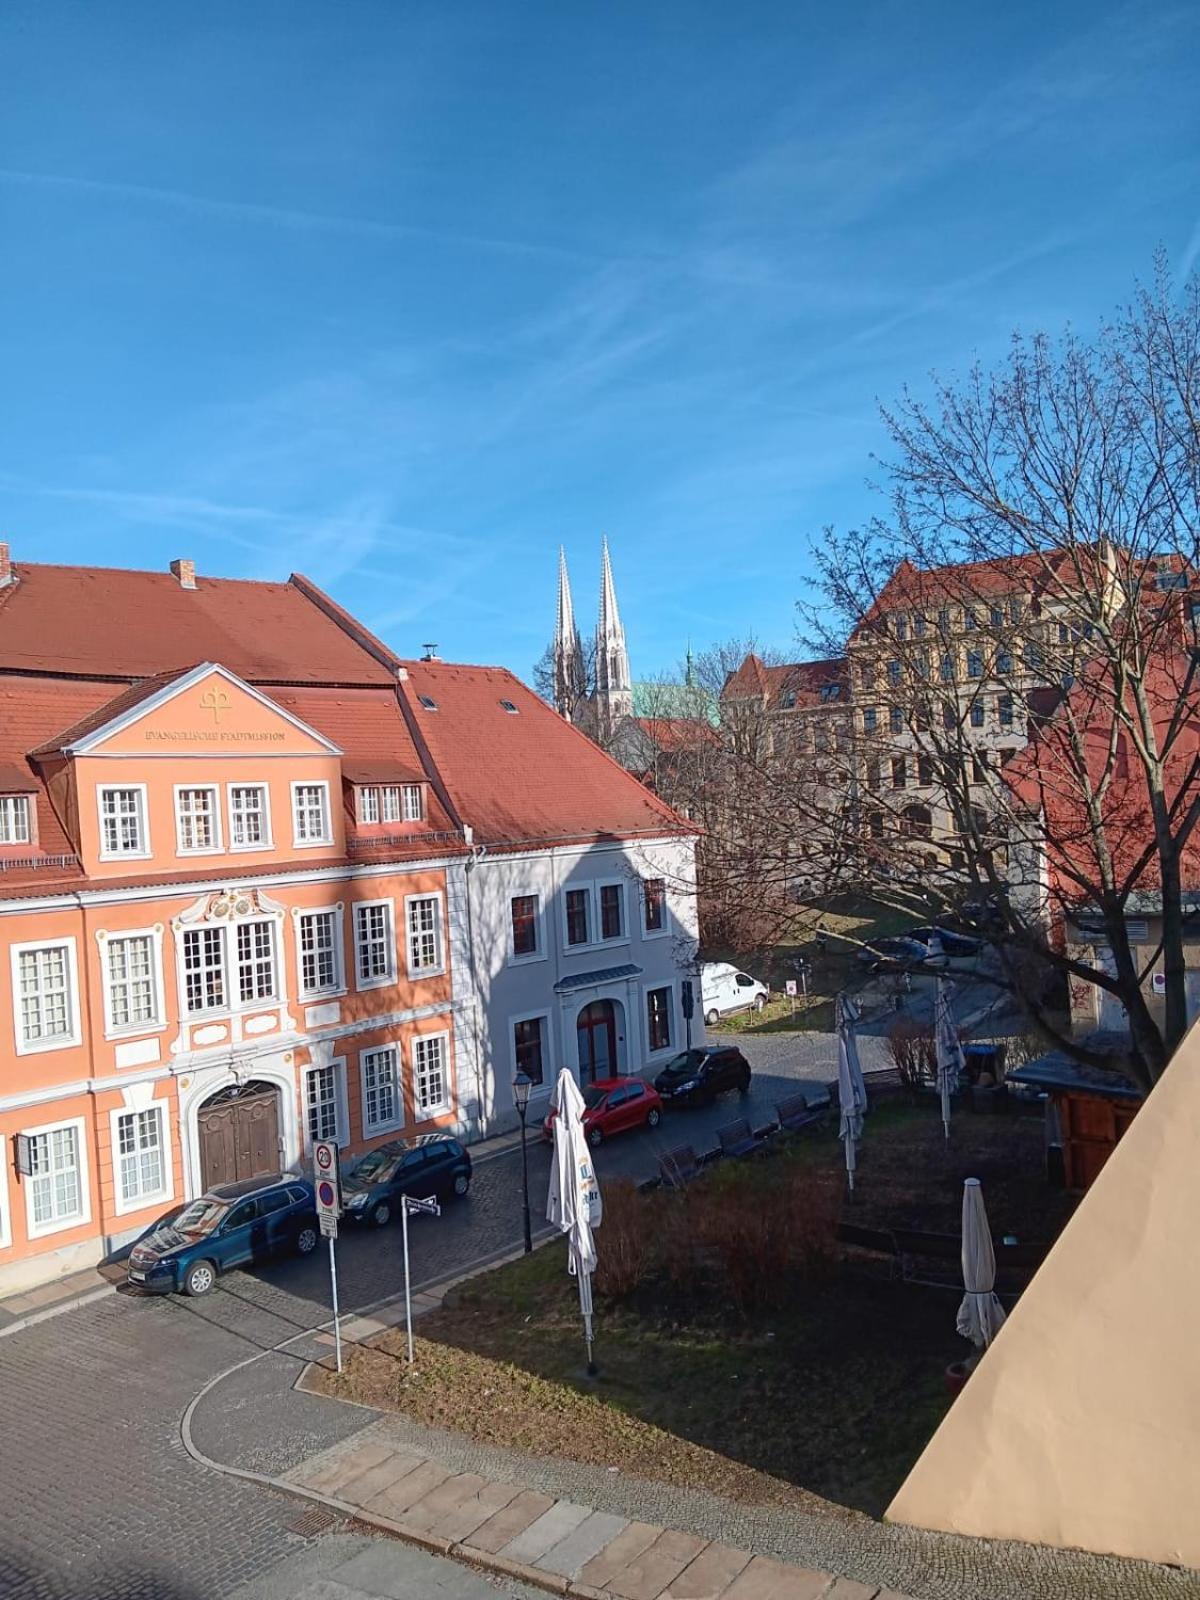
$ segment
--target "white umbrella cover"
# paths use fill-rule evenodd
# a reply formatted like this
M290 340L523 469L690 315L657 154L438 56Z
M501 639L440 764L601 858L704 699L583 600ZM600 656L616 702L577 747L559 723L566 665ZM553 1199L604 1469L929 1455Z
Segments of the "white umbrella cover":
M839 995L836 1002L837 1018L837 1028L845 1037L847 1055L855 1099L860 1115L865 1115L869 1109L868 1095L858 1050L855 1025L859 1019L858 1007L848 997Z
M979 1179L967 1178L964 1183L962 1218L962 1263L965 1293L958 1312L956 1325L958 1333L981 1349L985 1349L992 1341L1005 1319L1005 1312L994 1292L996 1266L994 1250Z
M569 1271L578 1278L580 1307L584 1322L589 1372L593 1370L592 1347L593 1343L591 1275L597 1262L593 1230L602 1221L602 1200L582 1122L584 1106L580 1091L569 1070L561 1070L551 1100L557 1112L554 1122L554 1149L547 1203L547 1218L569 1236Z
M945 1138L949 1140L950 1118L950 1097L965 1067L965 1059L951 1010L948 986L944 978L938 977L935 1010L935 1048L937 1068L937 1080Z
M857 1094L847 1041L845 1028L838 1027L838 1093L840 1113L839 1136L844 1146L848 1186L851 1192L854 1188L856 1164L856 1145L862 1134L862 1107Z

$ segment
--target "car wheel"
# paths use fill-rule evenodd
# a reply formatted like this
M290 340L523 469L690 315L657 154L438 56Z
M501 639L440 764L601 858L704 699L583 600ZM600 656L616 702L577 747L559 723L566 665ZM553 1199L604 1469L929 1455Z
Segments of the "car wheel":
M210 1292L216 1282L216 1269L210 1261L199 1261L187 1270L184 1280L184 1289L189 1296L198 1297Z
M460 1197L464 1196L468 1193L470 1186L470 1178L468 1174L464 1173L460 1173L454 1178L453 1191L455 1195Z
M319 1239L318 1230L310 1224L304 1226L298 1231L295 1242L296 1252L302 1256L308 1255L316 1249Z
M603 1143L604 1137L602 1130L599 1126L594 1126L587 1132L587 1142L594 1148L598 1147Z
M659 1108L655 1107L649 1111L646 1121L649 1128L653 1129L658 1127L661 1121L661 1112Z
M389 1201L383 1200L375 1205L371 1211L369 1220L373 1226L380 1228L387 1226L390 1222L392 1217L392 1209Z
M719 1012L714 1009L709 1011L705 1015L705 1021L708 1026L715 1026L719 1021Z
M765 1008L766 1002L766 998L761 995L756 997L754 1004L754 1008L756 1012L761 1012Z

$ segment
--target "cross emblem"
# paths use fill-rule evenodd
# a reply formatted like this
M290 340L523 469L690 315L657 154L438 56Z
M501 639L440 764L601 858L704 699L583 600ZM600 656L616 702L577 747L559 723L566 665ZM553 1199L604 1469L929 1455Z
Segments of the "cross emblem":
M199 703L202 709L213 712L214 723L219 724L222 713L230 706L230 697L222 688L210 687L201 697Z

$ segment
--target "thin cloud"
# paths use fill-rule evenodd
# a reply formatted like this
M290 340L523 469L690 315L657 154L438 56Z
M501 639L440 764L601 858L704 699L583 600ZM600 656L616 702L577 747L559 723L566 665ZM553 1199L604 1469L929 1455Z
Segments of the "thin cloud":
M39 172L0 168L0 182L14 186L46 188L156 204L195 214L299 230L338 234L356 238L416 239L453 244L467 248L593 264L597 257L585 252L551 243L436 229L413 224L327 214L265 204L211 198L188 191Z

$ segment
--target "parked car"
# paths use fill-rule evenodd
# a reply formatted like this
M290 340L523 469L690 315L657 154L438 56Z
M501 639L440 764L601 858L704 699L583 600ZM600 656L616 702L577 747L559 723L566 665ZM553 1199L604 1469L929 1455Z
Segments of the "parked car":
M295 1173L217 1186L184 1208L178 1215L139 1241L132 1249L127 1264L128 1282L151 1293L185 1292L195 1297L210 1292L220 1272L290 1251L306 1256L316 1248L319 1236L313 1185Z
M935 940L939 942L943 952L952 962L976 960L983 950L983 941L979 938L936 926L925 926L906 930L906 937L918 940L929 948L933 948Z
M750 1008L762 1010L769 997L769 987L729 963L702 963L700 970L700 990L702 1014L709 1025L716 1024L722 1017Z
M744 1094L749 1090L752 1076L749 1063L740 1050L732 1046L705 1046L683 1052L667 1063L654 1080L654 1086L664 1102L678 1104L711 1102L720 1092L733 1088Z
M857 959L866 964L872 973L891 967L912 967L945 968L948 964L948 959L944 952L940 955L932 954L928 945L913 937L908 935L873 939L857 952Z
M407 1194L416 1198L464 1196L469 1192L472 1174L471 1158L459 1141L451 1135L429 1134L411 1140L397 1139L378 1146L366 1155L342 1181L343 1211L350 1220L383 1227L399 1215L400 1196Z
M639 1078L614 1077L597 1080L582 1091L585 1106L583 1124L589 1144L597 1146L616 1133L645 1126L656 1128L661 1120L662 1101L658 1091ZM552 1142L557 1111L553 1108L543 1121L543 1138Z

